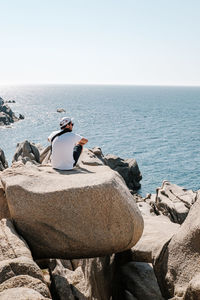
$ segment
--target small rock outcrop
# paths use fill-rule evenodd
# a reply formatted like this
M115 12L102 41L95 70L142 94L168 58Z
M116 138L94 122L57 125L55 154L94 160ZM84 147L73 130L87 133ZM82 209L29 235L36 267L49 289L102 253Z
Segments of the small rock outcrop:
M25 119L25 116L21 114L19 114L19 119L21 120Z
M167 299L174 297L173 299L182 299L187 300L200 299L200 264L198 263L200 260L200 216L199 212L200 200L200 193L198 193L196 203L192 206L186 219L177 232L163 247L161 252L157 256L154 262L154 270L163 295Z
M11 216L19 233L25 238L28 243L35 258L80 258L88 257L103 256L128 249L135 245L141 236L143 229L143 220L135 202L134 202L128 189L117 172L115 172L106 166L86 166L69 171L59 171L46 166L25 165L19 163L2 172L0 176L6 196Z
M7 168L8 168L8 163L5 157L4 151L0 148L0 171L2 171Z
M16 122L17 121L22 118L16 116L15 114L7 104L6 105L4 101L1 97L0 100L0 126L9 125L12 123Z
M9 101L4 101L4 103L16 103L16 101L14 100L7 100Z
M158 214L162 214L168 217L171 221L175 223L182 224L187 216L189 211L191 207L195 202L197 198L197 192L195 192L191 190L187 190L180 187L167 181L163 181L163 183L161 187L156 189L156 195L150 195L148 200L147 200L153 208L157 215Z
M57 112L62 113L62 112L66 112L66 110L62 108L58 108L57 111Z
M18 236L12 223L10 220L2 219L0 222L0 286L0 299L17 299L21 300L26 299L50 299L51 297L49 290L44 281L42 272L36 263L33 261L31 253L26 243L22 237Z
M17 144L17 147L12 161L13 163L18 161L22 161L25 165L28 162L36 163L40 163L40 154L38 149L35 145L35 144L28 142L30 141L25 140L24 142L20 143Z

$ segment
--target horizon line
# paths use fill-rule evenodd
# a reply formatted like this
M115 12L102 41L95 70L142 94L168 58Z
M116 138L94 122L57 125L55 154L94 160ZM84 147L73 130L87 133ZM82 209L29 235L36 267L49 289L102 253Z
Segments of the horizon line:
M197 84L141 84L123 83L65 83L67 82L63 83L47 82L49 83L41 82L34 83L26 82L23 83L15 82L6 83L8 82L0 84L0 88L2 86L32 86L41 85L45 86L50 85L72 85L76 86L80 85L85 86L135 86L140 87L138 86L149 87L200 87L200 83L199 85Z

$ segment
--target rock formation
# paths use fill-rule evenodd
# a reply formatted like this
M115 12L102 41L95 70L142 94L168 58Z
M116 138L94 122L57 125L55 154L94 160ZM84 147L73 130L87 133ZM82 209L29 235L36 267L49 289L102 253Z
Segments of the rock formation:
M62 113L62 112L66 112L66 110L62 108L58 108L57 111L57 112Z
M36 144L31 143L26 140L24 142L20 143L17 144L17 146L12 162L22 161L24 164L29 161L29 162L36 163L40 163L40 154L38 148L34 145Z
M0 299L20 299L18 300L27 299L50 299L51 297L49 290L44 281L42 272L35 262L33 261L31 253L25 241L16 232L11 221L4 219L0 220Z
M104 160L106 164L107 165L112 169L118 172L124 179L129 189L134 192L134 191L139 189L141 186L141 184L139 183L142 178L142 176L138 167L138 165L135 159L127 159L125 160L121 158L111 154L104 156Z
M26 141L18 145L11 168L7 168L5 157L1 154L1 164L5 170L0 173L0 219L5 218L13 219L13 223L9 220L0 220L0 299L51 299L90 300L161 300L165 299L178 300L200 300L200 268L198 262L200 258L200 219L198 211L200 203L200 191L195 192L187 190L165 181L155 194L149 195L144 199L136 194L131 195L128 189L133 190L135 177L137 184L141 177L137 164L132 160L123 160L112 155L104 156L100 148L84 149L79 161L79 166L71 171L54 171L49 164L50 147L44 148ZM51 285L51 296L42 272L33 260L27 242L39 265L49 269ZM19 232L21 236L16 233L15 229ZM47 269L47 278L49 274Z
M156 214L162 214L168 217L171 221L175 223L182 224L186 217L191 207L195 202L197 198L197 192L193 192L192 190L187 190L180 187L167 181L163 181L161 188L157 188L156 195L150 195L148 200L147 200L153 208Z
M49 267L53 285L55 293L55 298L59 298L61 300L69 299L72 300L78 299L83 300L95 299L102 300L108 300L112 295L112 284L114 272L113 267L114 255L110 256L85 259L75 260L64 260L54 259L50 261Z
M4 101L0 96L0 126L9 125L21 119L24 119L24 116L22 115L21 114L18 118L15 114L7 104L6 105Z
M30 247L34 257L39 258L51 257L60 258L73 258L102 256L129 249L136 243L142 234L143 226L143 221L140 213L128 189L118 173L105 166L77 168L71 171L57 171L45 166L24 165L18 161L13 167L2 172L0 176L3 184L11 216L19 233L26 239Z

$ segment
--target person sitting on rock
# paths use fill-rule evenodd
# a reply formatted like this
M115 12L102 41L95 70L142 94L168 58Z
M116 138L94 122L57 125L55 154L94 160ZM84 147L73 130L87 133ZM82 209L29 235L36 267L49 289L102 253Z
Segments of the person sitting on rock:
M61 130L52 132L48 138L48 141L51 142L52 148L51 160L52 166L53 168L61 170L70 170L74 168L77 163L78 160L82 151L83 147L88 141L87 139L82 137L79 135L72 132L73 127L74 123L73 123L71 118L67 117L65 117L60 120L60 126Z

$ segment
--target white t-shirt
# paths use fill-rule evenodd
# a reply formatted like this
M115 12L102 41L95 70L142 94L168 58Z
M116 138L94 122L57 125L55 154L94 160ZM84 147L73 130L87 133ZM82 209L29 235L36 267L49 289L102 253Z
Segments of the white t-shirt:
M52 167L57 169L64 170L69 170L73 169L74 161L75 163L73 156L73 150L76 143L80 141L82 138L81 136L72 132L68 132L56 137L53 141L52 146L52 152L51 159ZM53 131L48 138L49 141L58 133L61 131Z

